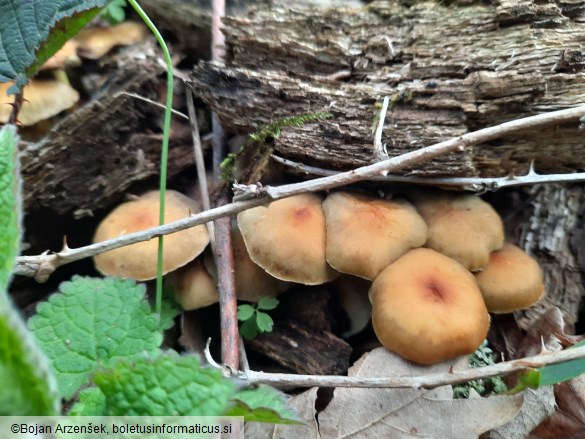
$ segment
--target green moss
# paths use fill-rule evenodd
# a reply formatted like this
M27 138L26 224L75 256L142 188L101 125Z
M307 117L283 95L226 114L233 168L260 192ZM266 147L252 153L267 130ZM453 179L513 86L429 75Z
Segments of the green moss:
M500 394L504 393L508 390L506 385L500 377L493 377L485 379L471 381L465 384L461 384L453 386L453 392L454 398L469 398L471 389L473 389L481 396L487 396L495 394ZM485 340L481 346L470 356L469 363L472 368L486 366L495 364L493 357L493 351L487 346L487 340Z
M255 161L259 162L262 156L271 153L271 149L265 146L268 141L279 137L282 128L288 126L299 127L305 124L333 117L332 113L313 113L304 115L287 117L263 126L254 132L250 134L246 142L242 148L238 153L229 153L220 165L222 173L222 178L226 181L233 180L238 162L242 160L246 161L246 157L254 156Z
M313 113L305 115L287 117L264 126L260 128L249 136L247 143L264 143L270 138L274 139L279 137L282 128L287 126L300 127L305 124L308 123L333 117L332 113Z
M220 164L220 168L223 180L228 181L232 179L236 158L236 153L229 153L225 158Z

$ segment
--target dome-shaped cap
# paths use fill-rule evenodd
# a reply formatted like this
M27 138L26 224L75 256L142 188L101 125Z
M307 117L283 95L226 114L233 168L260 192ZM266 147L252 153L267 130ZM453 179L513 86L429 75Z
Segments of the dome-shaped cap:
M270 274L278 279L310 285L321 284L332 280L339 275L327 262L325 252L326 238L325 217L321 206L322 198L315 194L307 193L271 202L268 206L257 207L239 213L237 217L239 227L251 259Z
M476 351L487 335L490 318L477 284L473 275L457 262L433 250L420 248L408 252L381 272L371 285L370 298L372 302L372 322L377 337L386 348L413 362L421 364L433 364Z
M136 200L123 203L111 212L99 225L93 239L94 243L112 239L127 234L159 226L159 191L150 191ZM157 272L158 239L154 238L148 241L141 242L103 253L95 256L94 260L96 267L103 275L115 275L140 280L146 280L155 279ZM209 234L203 224L168 235L164 239L163 274L173 271L191 261L203 251L209 242ZM191 214L200 212L200 206L193 200L176 191L167 190L166 194L165 207L165 223L185 218Z

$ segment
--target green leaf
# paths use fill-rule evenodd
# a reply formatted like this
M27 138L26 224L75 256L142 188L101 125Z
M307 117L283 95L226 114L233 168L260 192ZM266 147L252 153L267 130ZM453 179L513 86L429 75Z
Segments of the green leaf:
M551 385L563 382L574 378L585 373L585 359L578 359L562 363L546 366L540 369L540 385ZM575 344L567 349L583 346L585 346L585 340Z
M161 331L168 330L174 326L174 319L181 313L181 309L179 305L175 302L171 300L162 300L162 306L160 320L160 327Z
M0 129L0 295L4 295L9 283L15 259L19 252L20 236L20 180L18 174L17 148L18 140L15 126L7 125Z
M96 372L93 378L104 394L106 399L107 414L117 416L123 415L138 416L218 416L224 414L230 400L236 392L236 385L231 381L224 378L219 370L200 366L198 359L194 356L180 356L176 354L163 354L154 359L140 358L130 361L126 360L118 361L112 368Z
M271 310L275 309L278 305L279 304L279 300L275 298L271 297L263 297L258 301L257 308L260 310Z
M262 385L255 389L242 390L237 393L234 399L235 405L228 410L225 416L243 416L245 421L258 422L264 422L278 424L294 424L298 423L298 418L295 412L287 407L284 394L271 387Z
M256 324L260 332L271 332L273 328L273 319L267 314L263 312L257 312L256 315Z
M68 414L70 416L106 416L106 399L104 394L99 387L91 387L81 391L79 394L79 401L73 405Z
M124 21L126 16L124 8L127 5L126 0L112 0L108 6L102 11L101 16L113 25L121 23Z
M35 334L44 350L50 359L57 378L62 397L69 398L83 385L87 383L90 374L99 367L107 366L112 360L145 353L156 353L162 341L162 333L159 320L153 313L145 298L145 289L143 285L137 285L134 281L117 278L86 278L75 276L72 281L63 283L60 288L61 293L53 294L47 302L39 304L36 315L29 320L29 327Z
M8 297L1 297L0 302L0 381L2 387L0 393L0 416L38 416L57 415L60 411L60 400L55 379L51 373L49 363L37 346L34 338L27 329L18 312L12 305Z
M251 319L247 320L243 323L242 324L240 328L240 333L242 337L248 340L251 340L255 338L258 333L258 327L257 327L255 319Z
M238 306L238 310L237 314L238 320L243 321L249 320L254 314L256 309L252 306L247 304L243 304Z
M15 81L15 85L9 89L9 93L15 93L20 91L30 77L34 75L40 66L62 47L64 43L80 30L107 4L109 0L62 0L42 1L0 0L0 82Z

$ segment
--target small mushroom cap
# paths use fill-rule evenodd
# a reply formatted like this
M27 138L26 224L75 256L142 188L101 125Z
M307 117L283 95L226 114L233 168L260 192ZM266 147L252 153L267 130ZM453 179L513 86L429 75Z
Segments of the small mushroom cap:
M175 291L175 298L184 310L192 310L208 306L219 301L219 297L215 282L205 268L202 259L198 258L169 275L171 276L170 283Z
M56 115L63 111L72 107L79 99L79 93L69 85L56 80L39 80L35 79L30 81L23 89L23 95L24 101L21 109L18 115L18 121L25 126L30 126ZM14 84L13 83L0 83L0 123L7 123L12 110L12 106L6 104L14 102L14 96L7 97L7 89Z
M76 66L82 63L77 54L77 45L74 39L67 41L59 50L40 67L40 70L55 69L63 68L71 66Z
M537 261L513 244L506 243L501 249L494 252L490 255L490 259L485 269L475 275L489 312L500 313L506 313L529 308L537 302L544 295L544 287L542 271Z
M77 46L78 52L80 56L90 59L99 59L116 46L137 44L145 40L147 34L147 30L142 24L128 21L112 27L97 27L82 30L74 39Z
M122 204L115 209L100 223L94 237L93 242L99 242L158 226L159 222L159 191L150 191L136 200ZM158 239L151 239L100 254L94 257L96 268L104 275L115 275L140 280L155 279L157 270ZM164 242L163 267L163 275L185 265L199 255L205 248L209 242L208 232L204 225L200 225L165 236ZM199 204L178 192L169 190L166 192L165 211L165 223L181 219L200 211Z
M315 194L307 193L272 202L269 206L256 207L239 213L237 219L247 249L251 259L270 274L278 279L310 285L321 284L332 280L340 274L332 269L327 262L325 253L326 239L325 217L321 206L322 198Z
M504 230L502 220L493 207L477 196L464 194L436 194L432 195L418 196L414 203L419 212L428 225L428 239L425 246L441 253L455 260L471 271L479 270L486 266L491 252L500 248L504 243Z
M232 245L234 260L234 276L237 299L250 302L256 302L262 297L266 296L275 297L291 287L292 283L280 280L272 276L259 266L252 261L248 253L241 233L237 227L235 220L232 224ZM217 270L211 253L206 253L204 257L204 263L206 268L213 278L217 280Z
M386 200L364 195L344 192L336 192L329 195L322 205L326 218L327 240L326 254L327 260L332 267L341 272L372 280L388 265L410 249L423 246L427 239L427 225L411 203L403 200Z
M481 344L488 332L490 318L477 284L473 275L457 262L431 249L420 248L408 252L383 270L374 281L370 290L370 298L372 302L372 323L377 337L386 348L415 363L428 365L444 361L462 355L474 352Z

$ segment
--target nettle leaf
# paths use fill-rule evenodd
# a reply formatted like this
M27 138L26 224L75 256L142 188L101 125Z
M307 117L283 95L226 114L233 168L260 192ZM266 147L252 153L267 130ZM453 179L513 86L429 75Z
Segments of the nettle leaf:
M28 331L19 313L13 305L7 293L7 289L15 259L18 253L20 238L20 182L16 152L18 140L14 126L6 126L0 130L0 382L2 386L0 393L0 415L54 415L59 413L60 403L55 381L51 374L48 362L36 345L34 339Z
M256 422L263 422L275 424L294 424L298 423L298 417L294 411L287 406L284 394L269 386L262 385L255 389L242 390L237 393L234 398L235 405L230 408L225 416L243 416L245 421Z
M34 338L27 329L18 312L12 305L7 297L1 297L0 302L0 382L2 386L0 393L0 416L40 416L57 415L60 411L60 400L55 379L51 372L49 363L37 346Z
M0 15L2 23L0 27L0 82L14 81L15 85L9 89L9 93L15 93L20 91L30 77L34 75L40 66L54 54L68 40L80 30L104 7L108 4L110 0L62 0L42 1L0 0Z
M273 319L268 314L261 312L257 312L256 315L256 322L257 326L261 333L262 332L271 332L273 328Z
M68 413L68 416L106 416L106 398L100 388L96 387L91 387L81 391L79 394L79 401L74 404Z
M15 259L19 252L20 234L20 214L19 210L20 200L20 183L18 175L17 147L18 139L15 126L7 125L0 129L0 294L4 294L8 286Z
M196 356L181 356L172 353L160 355L156 359L138 358L132 361L125 360L116 362L111 368L99 371L92 378L105 396L107 415L120 416L124 415L137 416L216 416L223 415L228 407L229 402L236 392L236 385L231 381L224 378L219 370L201 366Z
M145 296L145 289L143 285L137 285L134 281L117 278L86 278L75 276L72 281L63 283L60 287L61 293L54 294L48 300L37 307L37 314L29 320L29 327L34 333L50 359L57 378L62 397L69 398L83 385L89 381L89 376L94 370L111 364L113 360L146 353L157 353L163 337L159 319L153 314Z
M257 308L260 310L271 310L275 309L278 305L279 304L279 300L275 298L271 297L263 297L258 301Z
M253 306L247 304L243 304L238 306L238 310L237 315L238 320L243 321L249 320L254 314L255 310Z

